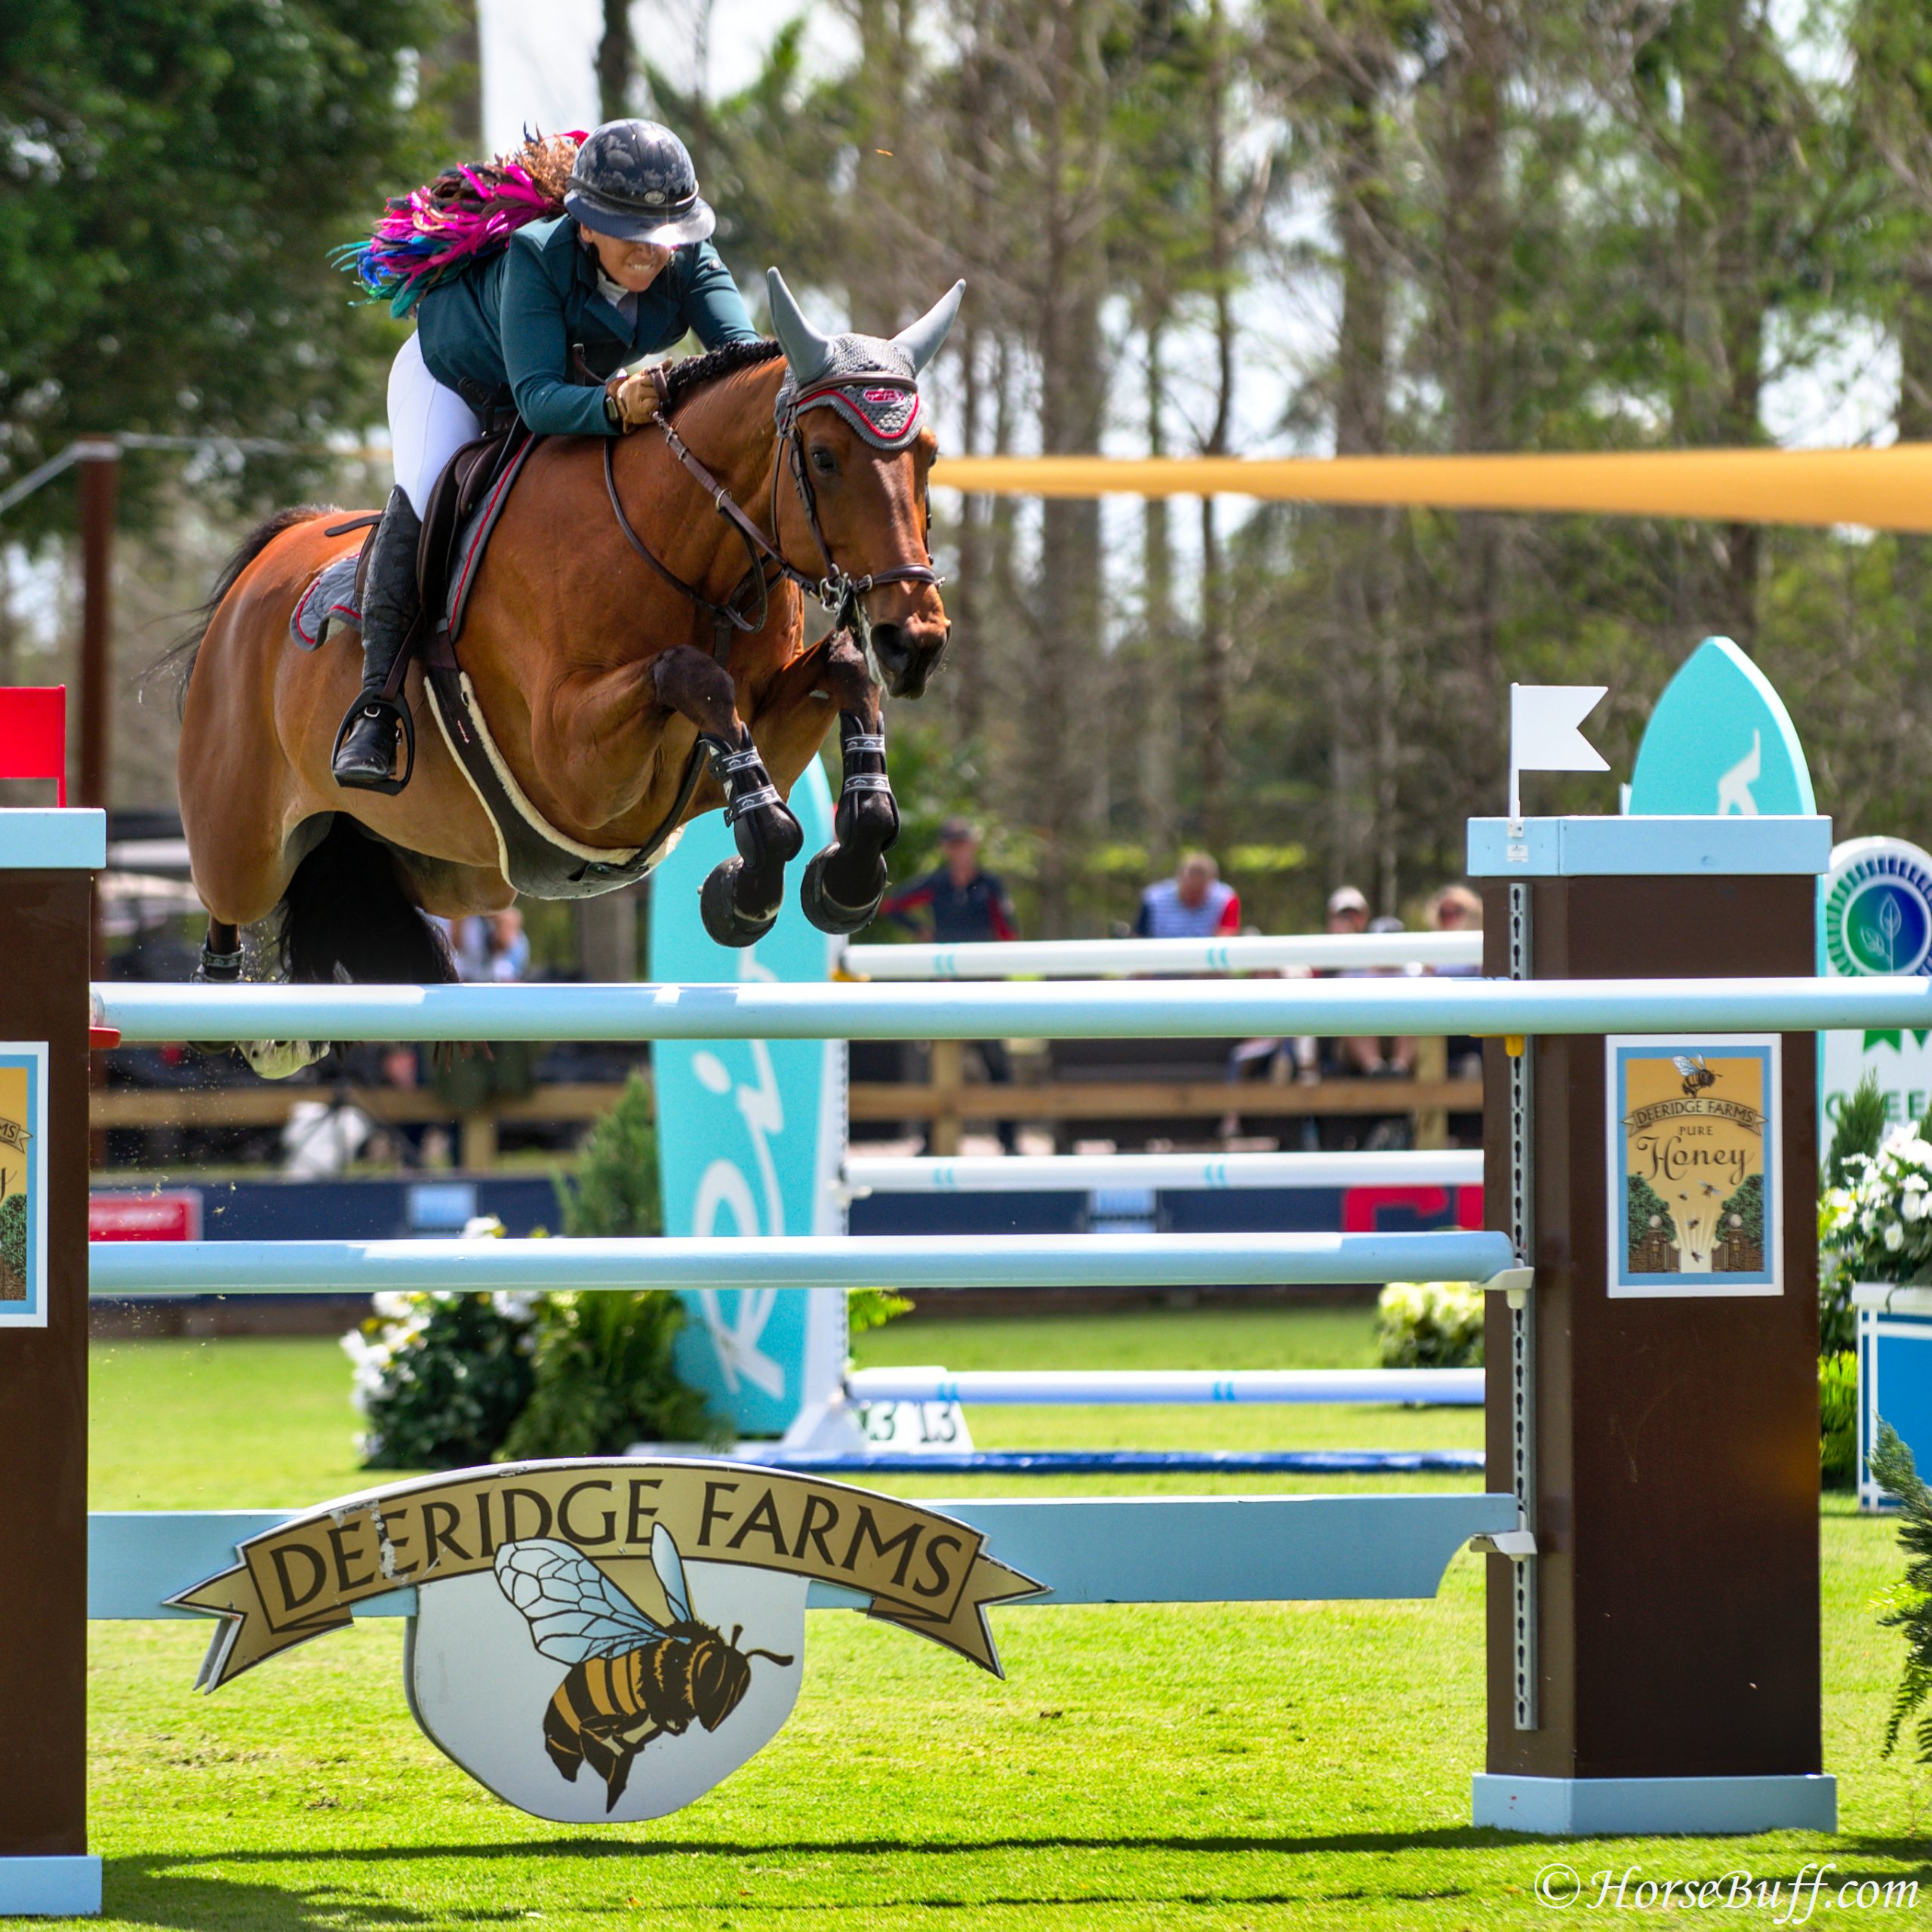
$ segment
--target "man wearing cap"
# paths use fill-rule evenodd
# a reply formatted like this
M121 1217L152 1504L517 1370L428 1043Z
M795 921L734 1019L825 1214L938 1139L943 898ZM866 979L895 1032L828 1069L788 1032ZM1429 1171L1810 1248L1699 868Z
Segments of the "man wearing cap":
M939 835L943 862L939 866L885 899L880 914L915 931L927 930L934 941L942 945L1014 940L1018 937L1012 903L1000 878L980 868L979 833L968 820L955 816L943 822ZM1011 1058L1003 1040L975 1041L989 1084L1011 1084L1013 1076ZM997 1123L999 1139L1008 1152L1016 1146L1011 1122Z
M1367 931L1371 911L1364 896L1355 887L1344 884L1331 893L1326 904L1326 929L1329 934L1336 935L1361 934Z
M884 900L880 914L916 931L925 928L935 943L946 944L1014 940L1017 936L1011 903L1001 879L980 867L980 835L966 820L956 817L945 820L939 835L942 864Z

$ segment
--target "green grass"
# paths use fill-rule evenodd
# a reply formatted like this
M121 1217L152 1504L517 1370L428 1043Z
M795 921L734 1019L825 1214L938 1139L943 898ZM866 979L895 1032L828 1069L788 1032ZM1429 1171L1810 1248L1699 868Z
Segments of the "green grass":
M1918 1877L1927 1894L1921 1912L1838 1911L1813 1924L1909 1924L1932 1911L1932 1777L1875 1755L1900 1646L1875 1625L1870 1600L1900 1573L1891 1528L1833 1500L1824 1512L1826 1763L1842 1780L1840 1836L1541 1844L1468 1828L1469 1777L1483 1760L1482 1567L1460 1555L1435 1600L1409 1603L1008 1610L993 1614L1008 1678L998 1682L931 1645L844 1613L815 1614L800 1705L776 1743L698 1805L657 1825L589 1835L507 1810L441 1758L410 1720L400 1687L401 1625L376 1620L301 1649L205 1700L190 1690L206 1628L184 1622L97 1625L93 1641L94 1845L106 1859L108 1924L190 1928L472 1927L1468 1927L1549 1924L1532 1887L1545 1864L1700 1878L1737 1870L1789 1880L1807 1859L1835 1860L1841 1876ZM95 1350L94 1506L170 1508L307 1504L357 1486L342 1357L321 1341L181 1342L106 1344ZM899 1324L862 1339L864 1361L1037 1366L1345 1364L1369 1359L1367 1319L1345 1312L1263 1310ZM977 1411L971 1421L982 1444L1474 1443L1472 1413L1217 1410ZM1268 1487L1236 1478L1057 1481L1069 1494ZM1039 1493L1043 1485L931 1478L895 1485L909 1494Z

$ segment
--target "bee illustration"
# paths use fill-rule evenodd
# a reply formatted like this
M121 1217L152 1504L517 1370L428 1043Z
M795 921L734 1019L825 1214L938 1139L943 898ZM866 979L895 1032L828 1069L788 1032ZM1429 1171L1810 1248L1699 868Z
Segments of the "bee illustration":
M1716 1074L1708 1068L1702 1056L1694 1055L1672 1055L1672 1064L1682 1078L1682 1089L1686 1097L1695 1097L1700 1090L1715 1085L1718 1077Z
M750 1686L750 1660L761 1657L788 1668L794 1659L764 1650L740 1651L740 1624L728 1643L715 1626L697 1619L691 1611L681 1558L670 1533L660 1524L654 1529L651 1558L669 1604L671 1623L660 1626L626 1598L589 1558L559 1540L533 1539L506 1545L497 1555L494 1574L503 1593L528 1621L537 1651L571 1667L544 1713L545 1749L563 1777L574 1783L583 1763L605 1781L609 1811L624 1792L633 1758L658 1734L681 1735L694 1720L712 1732L734 1711Z

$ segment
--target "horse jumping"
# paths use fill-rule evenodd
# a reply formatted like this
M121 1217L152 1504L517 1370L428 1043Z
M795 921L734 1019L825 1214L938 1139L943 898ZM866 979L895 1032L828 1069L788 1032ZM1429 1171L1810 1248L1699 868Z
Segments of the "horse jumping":
M682 823L721 808L733 826L737 855L713 871L700 897L706 929L722 944L749 946L771 927L803 835L783 799L838 720L844 774L832 841L807 869L802 907L824 931L857 931L878 904L899 817L884 771L882 696L919 697L946 650L949 628L928 552L927 481L937 443L921 420L916 380L950 328L961 288L891 340L813 330L774 270L769 278L777 343L731 346L667 371L659 426L622 439L552 438L532 451L479 567L461 634L461 667L513 783L555 836L597 857L660 854ZM295 980L440 980L452 976L439 937L424 918L498 910L515 896L496 828L436 723L417 666L405 687L420 752L413 781L395 794L341 789L329 770L335 725L358 689L357 653L345 644L298 651L288 641L292 611L318 572L356 543L335 512L308 506L279 512L245 540L214 589L202 629L187 641L179 790L195 886L211 915L203 973L236 977L242 928L277 915L281 971ZM808 646L803 617L808 592L826 607L832 629Z

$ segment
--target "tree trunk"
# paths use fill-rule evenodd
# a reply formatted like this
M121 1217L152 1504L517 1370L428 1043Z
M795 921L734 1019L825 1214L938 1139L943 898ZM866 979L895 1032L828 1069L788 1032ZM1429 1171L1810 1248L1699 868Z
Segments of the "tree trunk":
M599 97L600 119L606 122L624 117L629 112L629 92L635 72L635 51L630 20L630 0L603 0L603 29L597 53L595 66ZM694 93L702 92L701 78L694 86Z
M1503 175L1506 100L1514 61L1507 0L1456 0L1443 13L1448 49L1444 74L1441 153L1442 359L1450 407L1452 447L1460 452L1502 449L1509 440L1503 389L1503 315L1512 238ZM1503 712L1504 681L1500 660L1503 528L1496 518L1475 514L1457 518L1455 629L1429 680L1432 689L1463 730L1479 734ZM1384 675L1383 726L1389 737L1378 764L1379 889L1383 910L1394 912L1401 893L1395 823L1399 780L1393 715L1402 700L1398 672ZM1478 807L1473 796L1444 801L1457 817Z
M1391 205L1380 122L1389 69L1386 49L1366 37L1350 48L1337 75L1343 102L1335 135L1334 220L1340 244L1342 295L1335 376L1335 441L1338 455L1377 454L1386 450L1390 290L1394 255ZM1349 882L1366 863L1382 871L1374 834L1382 820L1374 774L1389 761L1373 728L1397 648L1385 595L1396 528L1395 513L1384 510L1342 511L1333 515L1332 635L1325 660L1326 707L1330 721L1328 884Z
M1231 78L1226 33L1220 0L1209 0L1206 26L1209 48L1206 100L1205 186L1208 229L1208 269L1213 302L1216 368L1215 411L1201 454L1217 457L1227 454L1235 394L1236 334L1232 302L1233 220L1227 181L1226 112ZM1198 696L1201 830L1204 842L1220 856L1229 835L1229 733L1228 599L1215 498L1200 498L1201 573Z
M452 23L450 32L433 48L425 51L421 61L420 85L423 93L441 102L454 149L467 158L482 155L484 143L481 104L481 65L476 0L455 0L449 10Z
M1142 514L1143 622L1140 658L1138 775L1141 810L1147 844L1155 863L1162 863L1179 843L1176 755L1180 715L1174 610L1171 501L1156 496L1144 500ZM1166 297L1161 294L1152 298L1153 310L1146 328L1146 431L1149 454L1158 458L1168 454L1164 422Z

